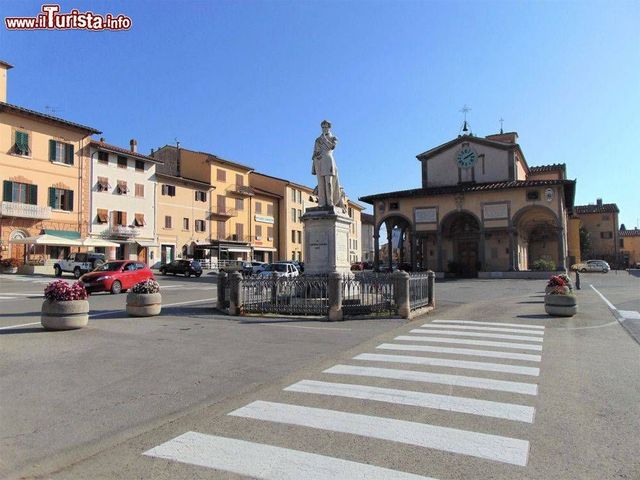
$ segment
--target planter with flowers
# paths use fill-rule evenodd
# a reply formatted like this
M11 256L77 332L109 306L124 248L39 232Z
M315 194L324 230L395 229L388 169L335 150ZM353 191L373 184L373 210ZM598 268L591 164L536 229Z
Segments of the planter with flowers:
M162 301L159 284L155 280L149 279L135 284L127 296L126 311L131 316L154 316L160 314Z
M577 312L577 299L575 295L571 281L567 275L558 275L551 277L545 290L545 312L550 315L555 316L574 316Z
M3 273L17 273L19 267L23 265L22 261L16 258L7 258L9 259L4 259L0 261L0 268Z
M41 323L44 328L50 330L66 330L82 328L88 324L89 305L87 292L83 286L77 282L73 284L69 284L62 280L57 280L49 284L44 290L45 300L42 305L41 319Z

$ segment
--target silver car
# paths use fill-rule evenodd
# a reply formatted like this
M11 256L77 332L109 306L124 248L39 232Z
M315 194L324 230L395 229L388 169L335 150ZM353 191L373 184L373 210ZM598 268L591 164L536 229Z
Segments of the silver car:
M599 272L606 273L610 270L610 266L606 261L602 260L588 260L588 261L574 265L572 269L583 273L588 272Z

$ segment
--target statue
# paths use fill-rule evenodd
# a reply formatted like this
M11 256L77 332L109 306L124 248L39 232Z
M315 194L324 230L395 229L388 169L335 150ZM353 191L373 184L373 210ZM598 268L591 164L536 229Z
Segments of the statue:
M343 205L339 205L343 202L343 191L340 187L338 177L338 172L333 155L333 151L337 145L338 139L330 132L331 124L329 121L325 120L321 122L322 133L315 141L312 159L312 174L317 175L318 181L318 203L320 207L331 206L339 206L344 209Z

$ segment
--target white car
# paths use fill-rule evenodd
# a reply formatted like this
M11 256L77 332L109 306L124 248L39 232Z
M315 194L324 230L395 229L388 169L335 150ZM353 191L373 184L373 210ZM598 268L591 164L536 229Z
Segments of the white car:
M585 273L586 272L599 272L606 273L610 270L610 266L606 261L602 260L589 260L582 263L572 265L571 269L574 270Z
M267 265L264 268L258 275L260 277L270 277L275 273L277 277L284 277L291 278L299 276L299 272L295 265L289 263L275 263Z

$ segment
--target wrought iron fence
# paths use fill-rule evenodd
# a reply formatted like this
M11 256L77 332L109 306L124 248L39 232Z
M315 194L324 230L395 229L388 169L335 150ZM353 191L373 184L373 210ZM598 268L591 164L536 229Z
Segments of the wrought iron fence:
M328 277L324 275L306 275L292 278L254 277L245 277L242 282L242 308L245 313L269 313L299 315L327 315L329 306L328 299Z
M410 310L415 310L422 307L428 306L432 300L432 292L430 292L429 280L428 274L424 273L411 273L409 280L409 298Z
M394 283L391 274L362 273L358 273L354 275L347 275L343 276L342 287L342 309L345 316L386 314L397 313L398 309L394 297Z

